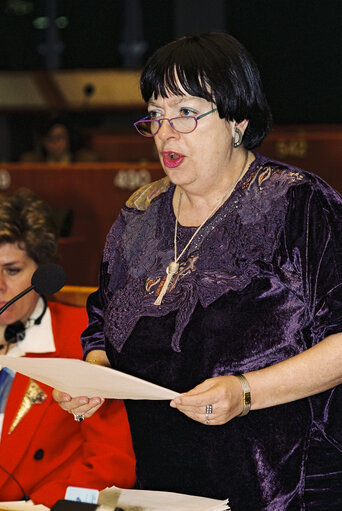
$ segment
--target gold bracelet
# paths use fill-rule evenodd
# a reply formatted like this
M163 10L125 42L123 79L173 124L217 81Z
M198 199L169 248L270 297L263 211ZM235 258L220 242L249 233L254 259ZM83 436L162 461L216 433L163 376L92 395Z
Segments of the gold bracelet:
M101 362L96 359L86 359L86 362L93 364L101 365Z
M243 403L243 408L242 412L236 417L241 417L247 415L251 408L251 393L249 384L246 378L243 374L239 374L237 375L233 375L235 376L239 379L242 386L243 396L242 395Z

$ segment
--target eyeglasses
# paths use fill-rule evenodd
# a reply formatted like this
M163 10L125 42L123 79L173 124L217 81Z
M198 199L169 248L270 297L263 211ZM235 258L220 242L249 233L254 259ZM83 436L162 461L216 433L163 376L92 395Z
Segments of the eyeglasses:
M153 137L157 134L161 127L163 121L168 121L171 127L176 131L183 134L187 134L193 132L197 126L198 120L218 110L215 108L207 112L196 117L194 116L186 116L170 118L150 119L150 115L149 115L138 121L134 123L135 127L140 134L145 137Z

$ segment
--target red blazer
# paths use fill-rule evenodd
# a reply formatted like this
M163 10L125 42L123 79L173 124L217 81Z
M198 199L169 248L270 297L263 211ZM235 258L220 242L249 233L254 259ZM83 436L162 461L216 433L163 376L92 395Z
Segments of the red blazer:
M62 410L51 396L51 388L17 373L14 378L6 407L0 445L0 464L18 480L25 492L36 504L41 503L50 507L59 499L64 498L66 489L69 485L99 489L114 485L129 488L135 483L135 464L128 422L122 401L106 401L94 416L79 423L74 420L72 415ZM27 356L42 357L82 358L80 334L87 325L87 317L85 309L50 302L50 307L56 351L48 354L27 354ZM23 495L17 483L0 467L0 501L22 500ZM39 402L39 391L43 391L42 402Z

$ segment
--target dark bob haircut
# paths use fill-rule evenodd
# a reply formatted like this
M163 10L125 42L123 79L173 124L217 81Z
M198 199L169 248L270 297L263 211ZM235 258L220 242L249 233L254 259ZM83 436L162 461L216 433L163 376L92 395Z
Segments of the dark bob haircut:
M244 148L251 149L259 145L271 129L272 118L269 106L264 93L259 71L253 59L241 43L231 36L224 33L208 33L206 34L183 37L160 48L149 58L142 72L140 83L143 99L147 102L153 97L175 95L184 95L183 89L189 95L200 97L216 105L221 118L239 123L246 118L249 122L243 138Z

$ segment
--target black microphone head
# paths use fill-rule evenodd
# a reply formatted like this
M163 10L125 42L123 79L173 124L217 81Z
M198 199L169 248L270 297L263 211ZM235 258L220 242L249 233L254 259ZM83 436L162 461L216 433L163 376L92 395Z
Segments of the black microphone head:
M25 337L25 326L22 321L19 320L11 324L7 325L5 329L4 336L5 340L10 344L15 343L19 340L23 340Z
M39 266L32 276L31 283L33 285L36 292L42 295L49 295L55 293L63 287L66 281L66 275L65 271L63 267L57 264L51 263L47 263Z

